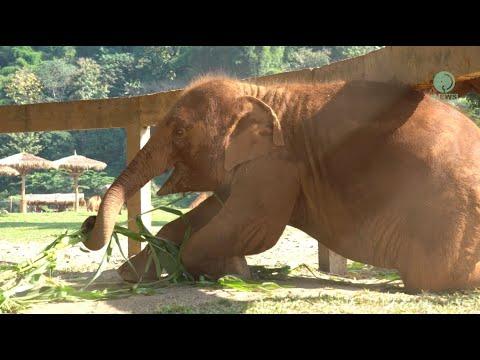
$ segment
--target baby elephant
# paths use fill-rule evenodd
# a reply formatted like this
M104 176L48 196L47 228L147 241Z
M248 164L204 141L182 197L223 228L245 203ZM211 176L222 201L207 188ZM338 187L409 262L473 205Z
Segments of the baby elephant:
M88 200L87 205L87 211L90 212L98 212L102 199L99 195L94 195Z

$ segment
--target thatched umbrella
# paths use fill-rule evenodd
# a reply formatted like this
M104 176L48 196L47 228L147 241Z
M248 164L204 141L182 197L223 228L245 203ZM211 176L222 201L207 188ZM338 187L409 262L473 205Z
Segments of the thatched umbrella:
M50 161L34 155L27 153L23 152L5 158L0 160L0 165L11 167L17 171L21 177L22 181L21 186L21 204L20 208L22 213L26 213L27 206L25 196L25 187L26 175L33 170L46 169L50 169L55 168L55 164Z
M11 167L7 166L0 165L0 175L9 176L19 176L20 174L19 172Z
M55 165L59 168L69 171L73 179L74 188L75 192L75 201L74 210L77 211L78 209L78 180L85 170L93 170L100 171L106 168L107 164L103 162L88 158L84 156L78 155L74 150L74 155L67 157L54 161Z

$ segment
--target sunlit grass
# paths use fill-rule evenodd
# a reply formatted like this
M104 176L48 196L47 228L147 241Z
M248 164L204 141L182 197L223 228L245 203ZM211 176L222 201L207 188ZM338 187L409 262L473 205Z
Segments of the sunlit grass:
M457 293L445 295L431 294L410 295L403 293L386 293L378 291L360 290L355 292L345 292L339 291L320 294L316 296L267 296L258 300L242 301L227 299L220 299L199 304L173 304L165 306L159 305L156 313L209 314L333 314L436 314L440 313L447 314L480 314L480 292Z
M6 240L10 242L16 242L20 243L31 242L47 243L65 230L72 231L78 230L80 226L87 217L95 214L87 211L81 211L76 213L72 211L67 212L49 213L29 213L25 214L15 213L5 214L0 216L0 240ZM176 218L174 214L163 212L152 212L152 231L158 230L160 227ZM118 217L118 224L124 226L127 222L127 212L123 211Z

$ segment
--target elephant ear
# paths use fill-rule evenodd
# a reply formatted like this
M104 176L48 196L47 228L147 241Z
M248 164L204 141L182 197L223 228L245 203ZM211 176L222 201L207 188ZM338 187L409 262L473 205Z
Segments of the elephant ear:
M225 155L225 169L229 171L239 164L265 155L272 150L274 146L283 146L284 142L281 125L273 109L261 100L251 96L245 96L238 99L238 109L240 109L239 115L230 130L227 140Z

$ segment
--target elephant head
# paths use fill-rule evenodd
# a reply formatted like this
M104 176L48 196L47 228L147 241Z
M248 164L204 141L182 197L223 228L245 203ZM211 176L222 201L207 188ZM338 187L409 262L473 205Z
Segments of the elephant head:
M235 167L245 162L267 154L276 146L285 145L280 122L274 110L257 96L262 92L262 87L222 78L203 78L186 88L178 100L158 123L156 130L150 139L111 186L103 198L94 227L85 245L92 250L97 250L103 247L111 237L117 216L123 204L127 200L151 179L173 169L173 172L158 194L164 194L189 191L214 191L223 185L228 184Z

